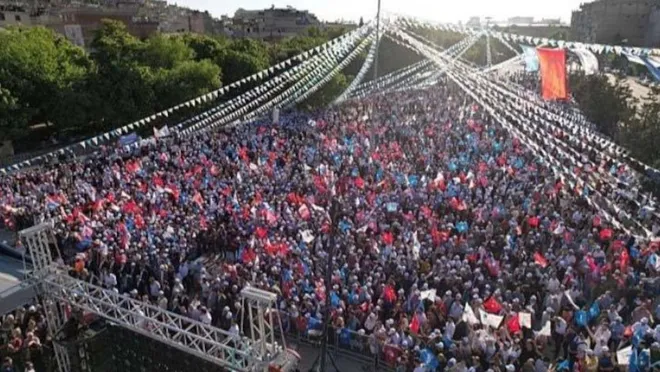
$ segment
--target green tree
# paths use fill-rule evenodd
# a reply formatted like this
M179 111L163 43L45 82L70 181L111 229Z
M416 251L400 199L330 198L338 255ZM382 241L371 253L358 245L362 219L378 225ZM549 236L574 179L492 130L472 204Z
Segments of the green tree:
M19 28L10 28L0 34L0 81L16 100L18 106L13 108L14 113L25 119L17 121L25 124L36 123L53 122L56 128L64 128L69 120L74 121L81 120L70 112L70 117L58 115L63 99L67 99L73 89L83 83L90 71L94 70L94 64L83 51L52 31L41 27L27 29ZM19 134L27 135L29 131L25 130ZM1 120L14 121L6 118Z
M169 70L161 69L155 77L155 94L157 98L156 108L160 110L173 106L183 101L191 99L200 96L220 87L220 68L209 60L202 61L186 61Z
M181 38L165 36L160 33L149 38L141 49L140 58L140 64L154 68L160 68L171 69L181 63L194 59L194 51Z
M190 33L183 35L182 40L195 52L195 59L199 61L207 59L212 61L222 54L224 49L228 47L229 43L227 39L223 37L212 37L205 35L191 34Z
M26 128L28 123L25 113L21 111L17 100L8 89L4 88L0 84L0 142L7 140L11 140L23 136L27 134Z
M120 63L129 64L134 62L143 47L143 43L128 32L125 24L119 21L104 19L101 26L95 33L94 37L90 46L93 51L92 56L98 61L108 64Z
M95 98L95 104L99 119L93 126L93 130L106 130L143 117L153 112L155 101L155 95L151 84L154 79L154 75L150 68L139 64L139 59L145 48L144 43L129 34L124 24L118 21L104 20L103 25L97 32L91 45L93 51L92 55L98 66L97 72L89 76L91 93Z
M621 123L629 123L634 115L635 111L632 93L630 89L619 81L615 81L613 85L606 75L585 75L581 73L577 73L570 76L570 85L573 96L586 116L597 125L599 130L609 136L615 137L621 127Z
M221 69L224 73L225 80L228 82L233 82L251 75L269 67L268 59L261 56L256 56L252 54L231 49L225 51L215 62L220 65Z
M297 106L304 110L312 110L327 106L331 103L347 88L352 77L348 77L340 72L327 82L326 85L311 95Z
M660 102L658 98L657 92L650 91L644 102L639 110L638 114L631 118L629 122L622 126L620 138L622 144L630 150L636 158L649 164L655 167L660 167L660 146L657 145L660 141Z

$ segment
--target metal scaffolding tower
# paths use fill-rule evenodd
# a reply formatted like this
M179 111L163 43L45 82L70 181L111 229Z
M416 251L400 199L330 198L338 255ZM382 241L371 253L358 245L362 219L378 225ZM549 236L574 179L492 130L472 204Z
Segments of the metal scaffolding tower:
M37 280L43 283L46 278L50 276L50 272L54 264L53 257L53 253L51 249L51 241L54 245L55 240L52 234L52 224L44 223L21 231L19 236L30 255L33 265L32 277ZM66 316L67 312L66 303L59 303L53 300L50 291L43 286L37 286L36 293L40 296L45 313L47 322L49 336L53 338L65 324L67 320ZM59 371L62 372L71 372L69 356L66 351L62 346L54 343L54 351Z
M249 286L247 286L241 291L243 315L241 327L245 330L246 322L248 322L250 332L249 336L253 343L251 347L263 356L265 361L271 361L285 346L283 343L281 346L276 343L274 323L277 323L279 333L283 334L281 320L278 314L276 306L277 296L273 293L269 292Z
M45 223L19 232L34 263L33 278L40 282L38 292L46 310L50 337L54 337L62 328L67 320L67 314L76 309L95 314L116 324L174 347L233 371L247 372L266 371L273 360L290 362L291 357L283 350L284 343L278 344L273 331L273 309L276 296L270 292L252 290L244 297L259 316L258 329L260 333L252 333L253 338L237 337L225 331L129 297L71 277L66 269L54 261L51 247L54 242L51 223ZM60 372L71 372L68 354L61 346L55 345L55 354Z

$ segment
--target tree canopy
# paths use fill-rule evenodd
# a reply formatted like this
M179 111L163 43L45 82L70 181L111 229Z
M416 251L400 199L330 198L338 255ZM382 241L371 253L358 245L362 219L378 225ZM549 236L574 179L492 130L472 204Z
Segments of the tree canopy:
M221 86L239 80L321 44L344 33L345 29L338 28L326 30L310 29L308 34L271 42L194 34L156 35L144 40L132 36L122 22L103 20L103 24L95 34L88 52L72 44L64 37L42 27L26 28L12 27L0 33L0 140L14 140L17 150L32 150L35 145L35 132L28 128L40 123L48 129L40 131L44 139L53 136L64 141L76 136L86 136L115 128L204 94ZM340 75L331 81L326 91L322 89L310 98L310 102L330 102L332 94L347 86L346 76ZM359 67L351 65L345 71L354 74Z

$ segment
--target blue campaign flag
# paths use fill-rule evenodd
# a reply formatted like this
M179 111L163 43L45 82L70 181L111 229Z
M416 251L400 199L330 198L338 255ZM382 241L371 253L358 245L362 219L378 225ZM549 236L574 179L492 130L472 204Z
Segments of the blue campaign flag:
M386 204L387 211L390 212L396 212L398 208L398 203L392 202L390 202Z
M524 167L524 162L521 158L517 158L514 164L515 168L520 169Z
M457 223L456 228L457 229L459 233L463 233L467 231L469 227L468 223L464 221L461 221Z
M341 301L338 295L333 291L332 291L330 296L331 304L332 307L335 308L339 307Z
M628 372L641 372L639 367L638 352L636 347L633 347L632 352L629 358Z
M284 269L282 277L283 277L283 281L288 282L293 280L293 278L292 271L289 269Z
M556 369L557 371L568 370L570 369L570 365L569 360L563 360L563 361L557 364L557 368Z
M138 134L134 132L127 135L121 136L118 141L119 145L123 146L127 146L135 143L139 141L140 139L141 138L137 135Z
M376 179L379 183L381 181L383 177L383 173L382 169L378 169L376 173Z
M76 244L76 248L79 252L83 252L90 248L92 244L92 240L87 238L80 241Z
M307 326L307 330L321 330L322 328L322 322L314 317L310 317L308 320Z
M578 310L575 316L575 321L576 325L581 326L586 326L588 321L587 320L587 312L583 310Z
M539 59L535 47L531 46L524 45L520 45L523 51L523 59L525 63L526 71L529 72L535 72L539 70Z
M349 345L351 340L351 334L349 329L347 328L342 328L340 332L339 339L340 344L345 345Z
M431 370L436 370L439 366L439 361L436 356L429 348L425 348L425 349L420 350L419 355L420 360Z

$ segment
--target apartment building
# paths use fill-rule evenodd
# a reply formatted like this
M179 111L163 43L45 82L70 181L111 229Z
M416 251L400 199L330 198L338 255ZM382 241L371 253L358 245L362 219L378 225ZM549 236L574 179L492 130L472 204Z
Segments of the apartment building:
M277 8L273 7L265 10L251 10L239 9L236 11L232 21L233 35L239 37L248 37L264 39L294 36L302 33L311 27L320 27L322 25L318 18L313 14L307 11L299 10L290 7L284 8Z

